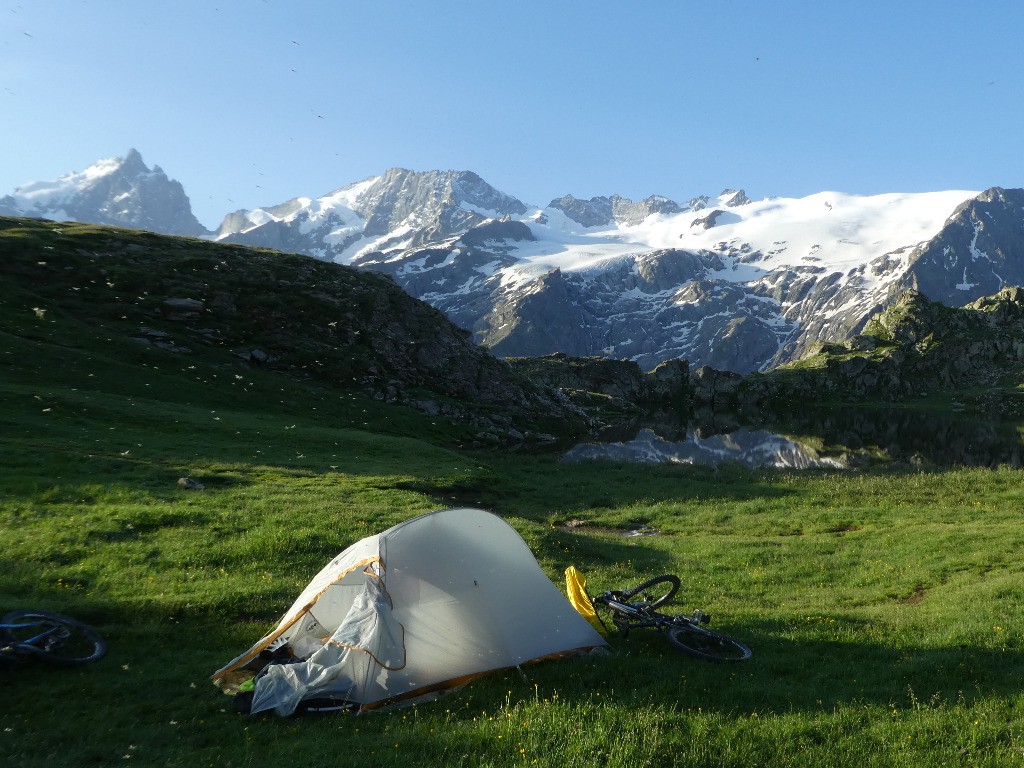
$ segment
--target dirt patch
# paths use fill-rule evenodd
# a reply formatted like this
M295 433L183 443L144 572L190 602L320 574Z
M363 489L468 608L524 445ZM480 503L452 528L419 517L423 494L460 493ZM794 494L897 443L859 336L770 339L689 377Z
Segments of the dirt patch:
M914 605L923 601L927 594L927 591L924 586L919 584L914 589L908 596L902 597L897 597L897 601L902 604L909 605Z
M839 534L860 531L862 527L855 524L847 524L833 527L825 530L828 533L835 533Z

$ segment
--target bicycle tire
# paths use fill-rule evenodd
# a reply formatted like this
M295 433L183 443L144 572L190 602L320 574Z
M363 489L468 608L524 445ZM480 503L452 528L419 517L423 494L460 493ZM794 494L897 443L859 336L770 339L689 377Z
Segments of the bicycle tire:
M667 631L667 639L673 647L695 657L716 662L740 662L752 658L752 650L743 643L722 633L696 626L686 621L669 627Z
M57 613L39 610L15 610L4 615L0 623L7 625L27 623L26 627L4 627L2 631L6 642L11 644L16 651L48 663L65 666L75 666L95 661L103 657L107 650L105 641L95 629L79 621ZM35 642L28 641L48 630L53 631Z
M672 574L664 574L648 580L629 590L624 591L619 595L619 599L624 602L628 602L640 594L648 604L647 607L652 609L661 606L672 598L680 588L680 579ZM667 592L653 599L646 594L655 587L664 584L670 585Z

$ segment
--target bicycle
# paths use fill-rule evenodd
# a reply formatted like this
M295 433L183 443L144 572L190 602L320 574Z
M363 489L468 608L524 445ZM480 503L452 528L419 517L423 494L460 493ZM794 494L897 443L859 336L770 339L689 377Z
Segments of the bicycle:
M62 666L75 666L95 661L103 657L106 652L106 643L96 630L81 622L61 614L40 610L17 610L8 613L0 619L0 660L15 661L34 659Z
M752 650L743 643L726 635L700 626L710 623L710 616L699 609L690 615L670 615L654 610L669 601L679 589L681 579L671 574L665 574L646 581L631 589L607 591L591 599L595 607L605 610L596 612L601 624L608 630L601 613L606 611L621 637L626 637L631 629L652 628L665 630L668 642L675 648L692 656L715 662L740 662L752 658Z

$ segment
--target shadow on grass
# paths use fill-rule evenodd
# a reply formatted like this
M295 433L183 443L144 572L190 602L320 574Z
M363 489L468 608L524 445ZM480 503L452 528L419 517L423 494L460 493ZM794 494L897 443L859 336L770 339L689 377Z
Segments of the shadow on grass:
M876 642L834 642L794 636L793 627L773 622L719 627L752 645L755 658L742 664L713 664L679 654L658 633L635 631L627 639L612 638L610 654L584 656L496 671L432 703L358 716L248 717L233 713L231 700L215 689L208 676L253 643L268 627L205 616L171 619L145 606L108 620L92 617L109 644L108 657L78 670L52 669L36 664L3 670L6 704L19 715L0 750L36 759L17 765L64 765L51 755L75 755L77 764L105 765L131 754L130 743L154 765L243 764L286 764L300 745L306 757L328 757L338 765L361 764L339 760L338 743L361 761L373 750L400 742L418 764L450 765L461 754L461 765L499 764L502 753L531 740L566 764L611 764L584 760L578 750L603 749L623 729L675 730L680 748L693 739L707 739L700 722L729 731L731 721L744 729L769 716L804 717L803 727L858 709L856 727L884 727L889 718L921 710L962 710L990 698L1019 699L1024 657L1020 652L974 647L944 648L898 647ZM769 726L749 738L771 740L779 737L779 726ZM960 713L952 713L935 722L952 724ZM236 761L251 748L260 757ZM719 765L752 764L722 760Z
M630 562L637 573L663 573L673 569L673 559L669 552L659 549L635 546L635 541L624 536L619 539L604 537L598 539L591 535L581 535L565 529L548 528L540 536L532 537L529 544L534 556L541 562L558 564L559 569L573 564L585 573L598 568L618 563ZM615 588L625 588L633 585L623 584Z
M655 707L729 715L753 713L783 715L802 712L817 713L852 707L906 708L966 705L986 697L1018 697L1024 671L1024 654L1020 649L969 646L927 647L856 640L839 641L793 636L793 626L765 623L714 626L748 644L755 651L752 660L740 663L714 663L690 657L672 648L658 630L634 630L628 637L608 636L610 652L527 665L520 670L499 670L434 704L422 705L425 715L433 708L496 711L511 693L511 704L555 695L567 705L588 701L599 690L606 703L614 702L632 708ZM114 664L148 665L149 654L160 667L159 675L185 687L212 674L213 670L245 649L276 622L263 619L231 621L210 617L169 617L159 610L137 606L128 614L115 608L104 616L103 606L86 603L76 605L47 603L44 607L68 613L97 626L108 639ZM173 637L187 643L189 637L205 637L201 651L191 646L186 658L174 663Z
M773 622L716 627L746 643L754 650L753 659L740 663L713 663L691 658L673 649L659 632L637 630L626 638L610 637L611 655L607 658L581 661L576 676L580 684L614 689L615 699L633 706L674 705L683 709L700 707L704 712L778 714L829 711L848 706L865 706L898 708L968 704L987 696L1020 696L1020 680L1024 672L1024 653L1018 648L982 648L974 646L924 647L852 640L840 641L795 637L791 628ZM552 668L552 676L561 679L567 672Z
M490 463L493 481L474 490L481 503L503 514L550 521L554 518L590 517L597 511L628 507L639 504L654 505L664 502L680 504L698 500L705 503L717 500L740 501L759 499L767 501L795 496L799 491L778 482L786 473L771 469L757 470L735 465L719 467L662 464L654 465L602 462L561 463L554 459L534 456L494 456Z

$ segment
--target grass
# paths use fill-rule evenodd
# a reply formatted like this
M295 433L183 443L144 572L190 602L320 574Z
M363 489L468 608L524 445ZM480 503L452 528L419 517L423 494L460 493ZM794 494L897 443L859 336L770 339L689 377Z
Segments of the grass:
M1 667L0 764L20 766L234 766L394 764L460 766L1003 766L1024 764L1024 660L1019 617L1024 614L1024 486L1015 470L789 472L611 464L562 464L553 456L459 451L465 428L329 386L207 356L140 347L105 333L99 317L22 312L32 298L15 296L0 285L0 607L60 610L95 625L109 641L109 655L90 667L70 670L24 665ZM678 655L656 634L611 639L612 653L494 673L430 704L358 717L244 717L209 681L210 674L269 630L312 575L349 543L424 511L464 503L500 512L522 534L550 578L560 585L566 565L579 566L594 590L631 584L664 571L682 576L687 609L704 608L715 626L748 642L756 656L744 665L716 666ZM647 525L661 535L628 539L621 533ZM203 484L201 491L179 487L182 476Z
M1022 490L1018 471L962 470L928 474L783 473L674 467L566 465L548 456L458 453L423 439L352 428L353 414L384 407L349 395L300 416L302 403L325 403L327 395L298 387L276 408L238 402L229 410L69 388L57 383L45 387L6 383L3 396L0 598L5 608L44 607L69 613L96 624L111 643L109 657L86 669L69 671L27 666L4 670L7 703L0 718L0 756L17 765L271 765L288 763L295 753L341 765L384 759L450 765L868 765L1013 764L1024 759L1021 692ZM750 664L728 668L677 656L659 636L612 639L614 654L499 673L431 704L357 718L244 718L207 681L211 672L260 637L325 561L356 539L418 513L455 503L472 503L504 514L524 536L553 581L570 562L585 570L594 589L622 585L666 570L682 574L690 605L713 612L716 625L748 641L757 654ZM653 526L662 536L630 539L614 531ZM200 492L177 487L182 475L205 484Z

